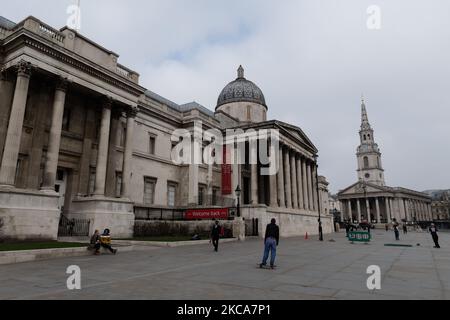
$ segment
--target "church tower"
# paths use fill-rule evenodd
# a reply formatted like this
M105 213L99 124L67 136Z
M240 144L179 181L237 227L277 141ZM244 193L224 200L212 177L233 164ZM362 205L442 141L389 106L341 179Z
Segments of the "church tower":
M362 106L361 104L362 114L360 136L361 143L357 150L358 170L357 169L359 181L367 182L382 186L385 186L384 171L381 160L381 153L379 148L374 139L374 132L369 122L367 111L364 99L362 97Z

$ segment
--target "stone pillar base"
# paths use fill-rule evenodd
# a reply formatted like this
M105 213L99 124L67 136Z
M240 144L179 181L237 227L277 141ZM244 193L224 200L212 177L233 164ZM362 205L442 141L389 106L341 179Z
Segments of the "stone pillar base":
M60 211L58 208L58 201L59 197L57 193L46 193L39 191L34 191L0 187L0 240L29 240L50 241L57 240L59 220L60 220Z
M280 208L272 208L264 205L252 206L246 205L241 208L242 216L245 220L257 218L259 222L259 233L260 237L265 238L266 225L270 223L272 218L275 218L280 229L280 237L304 237L307 232L309 236L319 234L318 213L307 211L294 209ZM331 215L322 215L321 218L324 235L334 233L333 218Z
M245 231L245 223L243 218L241 217L236 217L233 221L232 227L233 233L233 237L238 239L240 241L245 241L246 236Z
M77 199L72 202L71 211L68 217L70 219L87 219L91 221L90 226L90 235L92 235L96 229L102 233L104 229L110 229L113 238L133 238L135 217L133 210L133 203L126 199L120 199L95 196L90 198L81 198Z

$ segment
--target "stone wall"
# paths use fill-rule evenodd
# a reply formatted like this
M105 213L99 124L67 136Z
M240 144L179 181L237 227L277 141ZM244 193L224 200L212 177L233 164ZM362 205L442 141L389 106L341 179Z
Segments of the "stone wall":
M313 214L299 213L298 211L285 209L275 209L264 206L246 206L241 209L242 216L246 219L250 219L257 218L259 221L259 233L261 237L265 237L265 231L267 224L269 224L272 218L277 219L277 224L280 228L280 237L288 237L305 236L306 232L310 235L318 235L319 231L318 216L317 214ZM333 217L329 215L321 217L324 234L329 234L334 232L333 223Z
M2 234L3 239L18 240L57 240L57 235L60 216L60 212L57 207L58 196L55 194L45 194L41 192L36 192L13 189L0 189L0 217L3 221Z

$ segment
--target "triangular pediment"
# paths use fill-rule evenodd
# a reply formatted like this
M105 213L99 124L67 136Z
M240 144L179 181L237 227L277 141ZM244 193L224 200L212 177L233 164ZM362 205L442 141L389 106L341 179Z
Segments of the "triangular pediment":
M305 146L309 147L309 148L315 152L317 152L317 149L311 141L307 136L300 128L283 122L277 121L276 123L277 127L279 127L281 132L285 135L296 140Z
M365 183L361 182L357 182L343 190L338 193L339 196L350 195L355 194L374 193L381 192L385 192L387 191L384 187L369 183L365 182Z

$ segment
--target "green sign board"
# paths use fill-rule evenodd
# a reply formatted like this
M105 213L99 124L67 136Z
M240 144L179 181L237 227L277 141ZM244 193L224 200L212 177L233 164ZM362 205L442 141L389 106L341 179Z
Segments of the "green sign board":
M371 241L371 234L367 232L349 232L348 239L352 242L366 242L366 243Z

